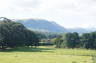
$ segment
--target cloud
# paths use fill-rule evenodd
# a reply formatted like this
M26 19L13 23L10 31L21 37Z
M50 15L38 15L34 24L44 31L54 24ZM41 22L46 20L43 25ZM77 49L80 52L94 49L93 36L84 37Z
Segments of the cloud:
M24 8L35 8L39 6L40 5L40 1L38 0L22 0L16 1L18 0L14 0L12 1L13 5Z
M56 22L60 24L65 27L89 27L91 24L91 26L96 25L93 23L96 23L95 21L96 19L95 20L96 16L95 18L96 14L96 0L0 0L0 16L4 16L10 18L32 18L30 17L34 18L38 18L51 20Z

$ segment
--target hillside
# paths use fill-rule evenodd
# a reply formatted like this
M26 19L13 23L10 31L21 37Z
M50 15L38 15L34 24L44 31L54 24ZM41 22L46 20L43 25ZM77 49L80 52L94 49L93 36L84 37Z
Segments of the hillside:
M58 32L56 33L60 32L58 33L67 32L72 32L85 33L96 31L96 28L68 28L70 29L66 28L65 28L55 22L50 21L41 19L16 19L18 20L14 20L16 21L23 24L28 28L32 30L46 32Z
M23 19L19 20L15 20L18 22L23 24L28 28L34 30L44 31L51 32L66 32L66 29L61 26L58 24L54 22L51 22L47 20L39 19L26 19L22 20Z
M96 28L71 28L66 30L69 32L73 32L84 33L88 33L96 31Z

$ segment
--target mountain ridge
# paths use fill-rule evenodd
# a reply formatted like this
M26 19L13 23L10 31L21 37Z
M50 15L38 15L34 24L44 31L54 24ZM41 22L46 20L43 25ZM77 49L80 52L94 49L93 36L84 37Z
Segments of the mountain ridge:
M36 29L40 31L41 30L45 30L49 32L59 32L60 33L68 31L63 27L56 23L52 21L52 22L47 20L41 19L25 19L23 20L14 20L17 22L24 24L27 28L32 29Z
M50 21L42 19L18 19L14 21L21 23L26 27L32 30L40 31L47 32L55 32L59 33L68 32L74 32L83 33L87 33L91 32L96 31L96 28L65 28L60 25L57 23L53 21Z

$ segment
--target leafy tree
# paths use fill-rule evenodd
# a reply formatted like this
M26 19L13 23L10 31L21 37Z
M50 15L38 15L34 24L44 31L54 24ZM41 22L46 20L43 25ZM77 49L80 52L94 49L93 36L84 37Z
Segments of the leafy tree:
M62 36L56 39L57 41L56 42L56 46L60 48L67 48L65 47L70 48L75 48L79 47L80 41L78 33L74 32L75 33L68 33L62 34Z
M96 32L92 32L90 33L91 39L90 40L91 44L90 44L92 49L96 49Z
M83 47L88 49L88 48L92 47L90 46L91 44L90 40L91 42L90 38L91 40L90 33L84 33L82 36L81 42L82 42Z
M62 38L62 36L58 36L57 39L55 39L56 48L61 48L61 45L63 41Z
M10 47L14 48L13 47L23 46L27 44L27 46L34 45L32 46L36 46L36 43L40 42L39 41L36 34L33 32L27 29L23 24L11 21L12 20L3 17L2 19L4 19L0 21L0 44L1 48Z

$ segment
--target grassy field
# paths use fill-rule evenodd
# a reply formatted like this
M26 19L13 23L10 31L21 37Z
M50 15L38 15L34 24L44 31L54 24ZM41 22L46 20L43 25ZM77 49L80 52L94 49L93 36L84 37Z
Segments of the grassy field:
M95 50L91 50L77 49L60 49L49 47L40 47L38 48L19 48L13 49L2 51L0 51L0 63L95 63L96 57L95 59L96 51Z

